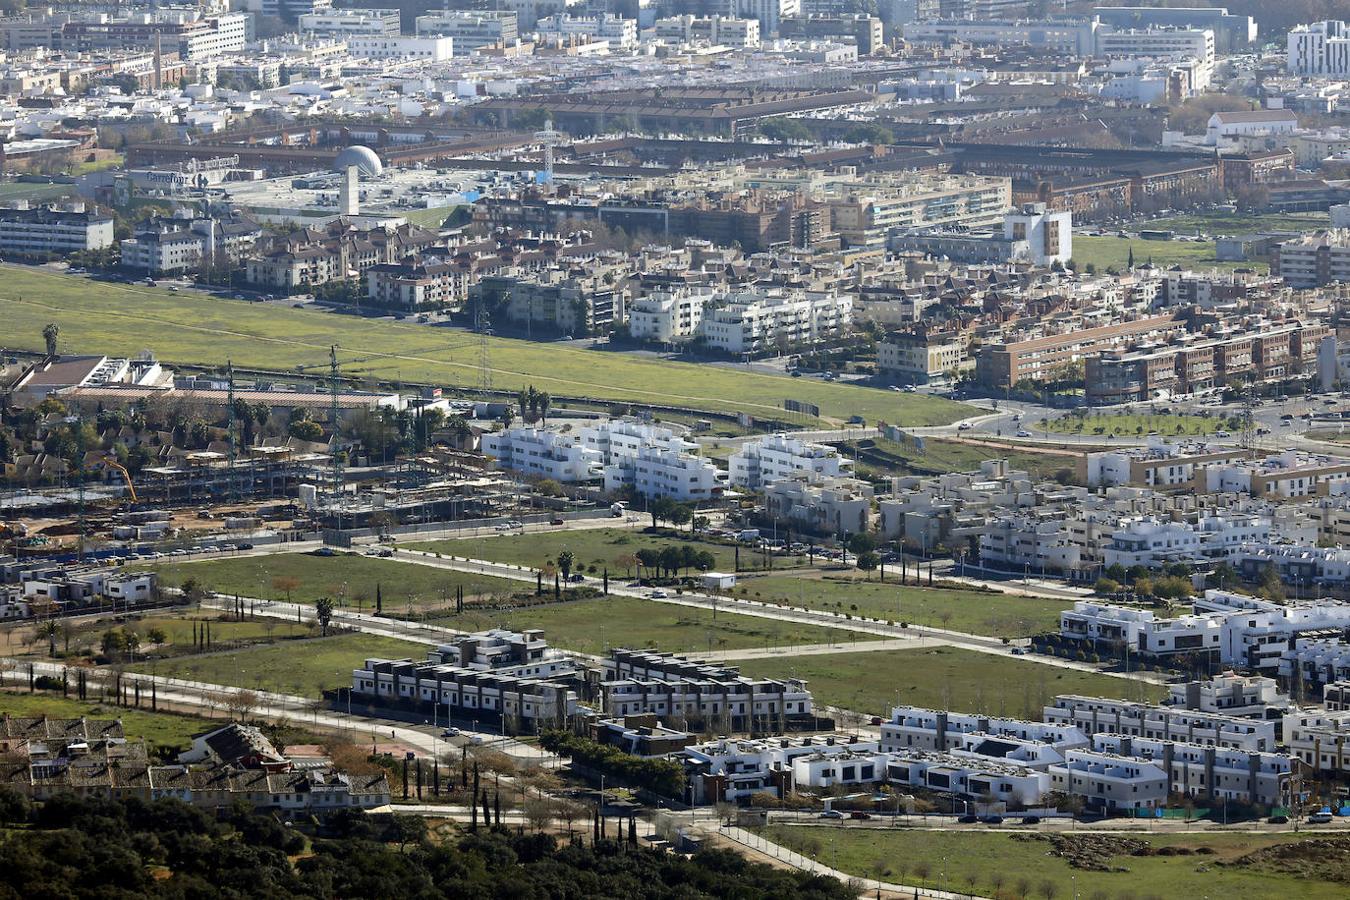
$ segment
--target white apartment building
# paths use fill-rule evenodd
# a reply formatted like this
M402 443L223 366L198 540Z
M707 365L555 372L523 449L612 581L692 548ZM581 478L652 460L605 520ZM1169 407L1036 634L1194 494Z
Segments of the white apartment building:
M425 62L443 62L453 57L453 39L449 37L417 37L356 35L347 40L349 52L354 57L379 60L415 60Z
M611 464L605 466L603 471L605 490L611 493L630 486L640 496L651 498L665 497L684 502L697 502L711 500L723 490L720 470L712 462L685 449L688 443L679 438L678 443L646 443L630 455L616 456Z
M415 17L415 32L418 37L443 36L452 38L454 50L463 55L486 46L512 46L519 40L518 15L515 11L482 11L444 10Z
M800 16L802 11L801 0L731 0L726 11L732 17L757 20L760 36L767 37L777 35L781 18Z
M1237 463L1252 457L1252 451L1236 448L1230 448L1193 441L1170 441L1160 437L1150 437L1145 446L1089 453L1085 455L1087 486L1092 487L1119 485L1135 485L1164 490L1176 488L1201 488L1206 484L1204 474L1207 467L1219 463Z
M439 708L462 716L500 722L504 732L520 733L547 727L563 727L578 710L577 695L564 682L468 669L430 662L368 658L362 668L353 670L351 691L357 699L384 705L409 706L430 713L431 708Z
M812 533L842 536L856 534L870 529L872 517L873 490L870 483L849 477L808 477L800 475L768 483L764 490L766 516L774 520L780 520Z
M1111 734L1179 742L1258 752L1272 752L1277 744L1275 722L1193 710L1179 710L1171 707L1076 695L1059 695L1052 706L1044 706L1042 718L1046 723L1076 727L1086 735Z
M1248 513L1216 514L1202 517L1195 523L1173 521L1150 516L1124 520L1117 524L1109 544L1103 548L1103 562L1107 567L1118 564L1128 568L1136 564L1155 569L1164 563L1202 559L1225 559L1239 553L1245 544L1269 542L1273 525L1269 518Z
M1012 209L1011 179L970 175L901 176L887 175L869 175L839 184L835 193L828 197L833 226L849 247L884 247L890 233L955 226L970 228L1002 228L1006 214Z
M757 490L776 481L801 476L810 480L841 477L848 474L852 463L834 448L823 444L810 443L780 433L748 441L729 457L729 479L731 484L751 490Z
M1307 77L1322 77L1335 78L1350 75L1350 25L1343 21L1327 20L1298 27L1291 30L1287 40L1287 66L1290 74Z
M1028 21L965 21L935 20L909 23L903 26L903 36L907 43L930 44L946 44L967 43L979 45L1027 46L1041 52L1065 54L1074 57L1087 57L1094 52L1099 24L1095 21L1072 22Z
M604 460L603 454L584 445L579 435L562 433L545 429L527 426L506 429L482 436L482 453L496 460L499 467L523 474L552 479L564 483L572 483L590 481L601 477Z
M1327 231L1304 235L1279 244L1272 271L1292 287L1306 289L1338 282L1350 282L1350 230L1334 228Z
M656 292L631 301L628 305L628 331L635 340L665 344L691 340L700 332L706 307L717 297L710 289L680 289L682 290Z
M1258 675L1246 676L1226 672L1211 679L1169 684L1169 697L1166 702L1169 706L1206 712L1255 718L1271 718L1272 712L1289 707L1289 697L1281 693L1274 679Z
M1055 262L1066 263L1073 257L1072 213L1068 211L1051 211L1043 202L1024 205L1004 218L1003 231L1005 241L1026 242L1030 261L1041 266L1052 266Z
M1198 61L1193 89L1200 90L1208 86L1212 77L1215 55L1215 36L1211 29L1173 28L1160 28L1115 30L1100 29L1097 34L1097 55L1109 58L1146 58L1172 60L1192 59Z
M1350 712L1324 712L1316 710L1297 710L1284 717L1282 733L1284 742L1290 755L1299 760L1315 772L1342 778L1350 773Z
M1097 734L1092 739L1092 751L1155 762L1168 777L1168 793L1207 801L1220 800L1277 806L1282 803L1293 760L1286 754L1217 747L1209 745L1109 734Z
M686 747L680 756L688 776L689 802L695 804L739 801L759 792L781 797L799 788L874 784L884 776L884 758L878 758L877 744L852 737L830 735L758 740L730 740L725 737L708 743ZM795 764L799 761L806 761L800 768Z
M671 44L683 44L703 42L713 46L724 46L740 48L757 48L760 44L760 22L755 19L733 18L720 16L698 17L691 15L680 15L655 20L654 32L657 39Z
M399 9L394 8L336 8L318 12L303 14L297 19L300 32L326 37L345 38L360 35L374 35L395 36L400 33Z
M981 811L1037 805L1051 788L1051 778L1045 768L1031 766L1014 759L964 752L945 753L924 751L903 751L885 755L885 780L891 784L926 789L937 793L951 795L975 802Z
M536 30L541 37L555 36L564 37L586 36L594 40L603 40L608 42L611 49L620 50L631 50L637 46L637 21L610 14L576 17L560 13L537 21Z
M702 334L709 348L736 355L780 352L834 338L846 332L852 320L853 296L833 293L784 291L779 289L731 293L724 305L704 312Z
M27 208L0 208L0 252L24 256L54 255L61 256L78 251L98 250L111 246L114 240L113 219L78 206L70 210L49 207Z
M985 525L978 536L979 556L982 563L1010 570L1058 573L1071 578L1096 570L1097 566L1086 559L1086 547L1064 520L1042 518L1033 510L1003 515Z
M1166 804L1168 789L1168 775L1157 763L1107 752L1092 750L1074 750L1068 752L1064 762L1050 767L1049 772L1052 790L1083 797L1086 811L1102 814L1157 808Z
M1075 725L958 713L911 706L893 707L889 720L880 725L880 748L886 752L902 753L917 750L944 752L966 747L968 736L984 736L1021 742L1032 742L1046 745L1059 751L1089 746L1088 735Z
M1228 463L1206 466L1204 491L1211 493L1230 492L1260 496L1271 495L1286 499L1319 495L1345 493L1350 487L1350 459L1309 453L1298 450L1289 450L1256 460L1239 460Z

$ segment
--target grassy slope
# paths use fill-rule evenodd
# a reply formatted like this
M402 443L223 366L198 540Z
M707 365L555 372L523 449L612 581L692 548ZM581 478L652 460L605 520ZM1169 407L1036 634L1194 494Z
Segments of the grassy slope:
M367 657L424 659L428 648L421 644L365 634L347 634L299 644L288 643L232 652L154 662L128 667L133 671L317 698L320 691L350 684L352 670L359 667Z
M746 674L779 677L789 675L806 679L818 703L838 706L873 715L885 715L897 703L925 707L1039 718L1040 709L1058 694L1075 693L1136 700L1142 691L1148 699L1158 700L1164 693L1161 687L1109 676L1055 667L1019 659L947 647L816 655L748 660L740 664Z
M828 580L808 579L774 575L742 579L738 586L746 589L749 597L767 600L786 600L796 605L856 613L866 616L949 628L959 631L1002 637L1021 637L1043 632L1054 627L1067 601L971 591L933 589L898 585L895 571L890 571L887 582L841 579L836 576ZM942 615L949 612L952 616L948 622L943 622Z
M1100 272L1112 266L1123 271L1128 264L1129 251L1133 248L1136 265L1142 265L1150 260L1157 266L1166 268L1176 265L1205 270L1212 269L1229 270L1241 267L1265 270L1265 264L1247 262L1235 263L1218 261L1215 244L1210 242L1150 241L1111 236L1099 237L1074 235L1073 260L1081 268L1092 262Z
M498 626L514 629L541 628L551 645L597 655L614 646L655 647L664 651L698 653L720 650L775 647L834 642L847 643L858 636L838 630L720 612L715 617L711 611L630 598L612 597L540 606L492 614L471 611L438 619L438 624L469 631Z
M401 610L411 601L414 606L442 605L442 597L453 599L457 587L462 585L467 598L531 589L529 584L487 576L412 565L357 555L316 556L299 552L256 557L165 563L158 566L166 584L176 585L188 578L195 578L205 587L219 592L268 599L285 599L286 593L274 585L275 579L294 577L301 583L290 592L293 602L313 603L319 596L346 597L348 606L357 606L360 595L365 595L359 605L371 608L379 585L385 604Z
M274 306L267 307L139 286L91 282L42 270L4 266L0 309L9 324L10 347L40 349L42 328L51 321L60 325L63 351L133 354L150 345L169 363L223 364L228 358L238 367L288 368L297 364L326 364L330 344L339 343L347 358L377 355L379 359L343 368L346 373L464 386L477 384L478 370L477 337L465 333ZM944 424L969 414L970 407L924 396L704 366L640 359L620 354L491 337L493 384L500 389L532 384L551 393L742 411L760 415L775 414L787 396L817 403L826 417L843 418L855 414L899 424Z
M1040 841L1019 841L1011 834L962 831L888 831L787 825L767 828L766 836L794 847L811 846L816 857L847 872L868 877L890 870L883 878L950 890L994 896L995 878L1001 876L1002 890L1007 896L1020 896L1019 882L1031 887L1029 896L1050 896L1041 885L1054 884L1055 896L1089 898L1231 897L1246 900L1276 900L1280 898L1333 898L1346 896L1346 885L1217 864L1274 844L1300 839L1299 835L1263 835L1239 834L1129 835L1160 847L1213 848L1215 855L1119 857L1110 860L1126 871L1105 873L1073 869L1066 860L1047 854L1050 844ZM921 865L928 866L928 878L916 877L915 868Z

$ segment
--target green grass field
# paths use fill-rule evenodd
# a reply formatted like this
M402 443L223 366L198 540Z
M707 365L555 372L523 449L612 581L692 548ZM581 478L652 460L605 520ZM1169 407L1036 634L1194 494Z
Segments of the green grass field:
M44 715L55 718L71 718L80 717L113 719L121 718L126 736L144 739L148 744L158 747L176 747L185 748L191 743L191 737L215 726L209 719L164 712L152 712L66 698L52 692L22 693L6 690L0 693L0 713L16 716L35 717Z
M720 612L714 617L712 611L625 597L612 597L523 608L491 614L472 610L460 615L438 617L437 624L464 630L479 630L491 627L519 629L541 628L552 646L599 655L611 647L653 647L664 651L698 653L725 650L781 647L836 642L842 646L867 637L846 631Z
M359 609L372 609L378 585L389 611L403 610L410 604L415 608L439 607L453 602L457 588L462 585L467 599L505 595L530 588L530 584L482 575L463 573L352 554L321 557L306 553L288 553L263 556L166 563L158 567L166 585L175 586L192 577L205 587L217 592L284 601L288 595L279 579L295 579L300 583L289 592L291 601L310 604L323 595L344 601L341 605Z
M1100 273L1111 267L1124 271L1128 265L1129 254L1132 247L1136 265L1142 265L1150 261L1156 266L1167 268L1177 265L1201 270L1247 268L1262 270L1268 268L1264 263L1244 262L1220 262L1216 255L1216 245L1212 242L1151 241L1111 236L1101 237L1074 235L1073 261L1081 271L1091 263Z
M1193 236L1197 231L1214 236L1248 234L1260 231L1305 231L1330 228L1330 215L1324 212L1253 214L1238 212L1214 212L1191 215L1173 216L1147 223L1137 223L1129 228L1150 228L1169 229L1181 234Z
M1073 693L1118 698L1159 700L1166 692L1159 686L1111 676L1060 668L1015 658L943 646L906 650L812 655L748 660L738 663L746 674L772 677L793 676L806 679L818 703L837 706L871 715L885 715L897 704L1039 719L1040 709L1059 694Z
M1048 421L1046 429L1058 433L1091 435L1095 434L1133 436L1144 435L1155 432L1163 436L1195 436L1211 434L1221 430L1237 430L1241 428L1241 422L1216 416L1130 414L1118 415L1066 416ZM1039 421L1033 425L1038 429L1042 427Z
M644 548L660 549L669 544L691 543L698 549L713 552L718 570L731 571L735 564L736 552L735 547L668 530L649 534L641 528L596 528L520 534L488 534L479 537L410 544L409 548L539 568L547 561L554 561L562 550L571 550L579 567L595 565L598 573L608 567L612 577L627 576L627 570L617 561ZM762 558L747 546L740 551L741 570L758 569L763 563ZM775 569L802 565L799 560L779 557L772 560Z
M451 215L456 207L437 207L433 208L406 210L400 210L396 214L404 217L412 224L431 229L439 229L447 218Z
M874 578L870 581L850 576L829 576L824 579L771 575L744 578L737 584L737 594L753 599L782 600L809 607L1000 637L1022 637L1045 632L1057 626L1060 611L1070 605L1067 601L972 591L949 590L899 585L897 573L891 571L885 584Z
M315 631L312 623L299 624L274 618L242 621L226 621L223 614L209 609L198 610L183 610L176 614L160 614L131 617L121 615L92 620L79 620L67 646L64 633L57 638L57 649L63 651L68 648L71 654L95 654L99 652L102 635L107 630L120 627L135 632L141 639L137 654L168 655L192 651L194 621L210 620L212 642L281 640L309 636ZM47 640L38 640L23 653L10 651L14 655L44 658L49 654ZM157 629L163 631L166 639L162 644L153 644L149 638L150 632Z
M352 670L359 667L367 657L405 658L424 659L428 649L427 645L367 634L345 634L298 644L291 642L230 652L152 662L128 667L132 671L219 684L317 698L321 690L350 685Z
M368 320L273 305L265 306L139 286L94 282L37 269L5 266L0 301L13 348L41 349L43 327L52 321L61 327L59 346L63 352L133 355L150 344L165 362L223 365L228 358L236 367L289 368L299 364L327 364L330 344L341 345L340 359L374 356L378 359L344 367L344 374L428 382L450 387L476 386L479 368L477 335L400 323ZM945 424L970 414L970 407L926 396L707 366L637 358L623 354L492 337L488 340L495 387L514 388L532 384L557 396L574 395L776 415L786 397L817 403L826 418L839 419L856 414L897 424L922 425Z
M922 475L977 471L984 460L999 458L1007 459L1012 468L1026 471L1036 477L1049 478L1064 469L1074 470L1074 461L1071 457L1035 452L983 447L975 444L930 438L925 440L923 451L881 438L872 441L871 446L860 448L856 469L859 474L871 474L884 476L918 474ZM854 451L846 446L845 452L852 457Z
M1302 872L1273 871L1269 866L1233 865L1243 855L1289 842L1308 839L1306 835L1214 834L1130 834L1154 847L1213 851L1204 855L1132 856L1107 857L1110 863L1123 871L1102 872L1073 868L1066 859L1050 854L1051 844L1040 840L1025 840L1011 834L970 831L883 830L775 824L761 830L766 837L851 874L988 897L1142 898L1227 897L1257 900L1344 898L1349 888L1345 882L1316 877L1312 866ZM1309 842L1309 856L1319 856L1316 843ZM1338 857L1338 851L1324 854L1328 862Z
M20 200L45 201L57 199L74 193L74 184L52 184L9 182L0 184L0 201L11 202Z

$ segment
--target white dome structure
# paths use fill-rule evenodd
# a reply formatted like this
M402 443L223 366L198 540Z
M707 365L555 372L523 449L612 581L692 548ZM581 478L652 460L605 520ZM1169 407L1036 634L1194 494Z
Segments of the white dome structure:
M360 145L352 145L342 150L336 157L334 165L337 171L343 171L350 166L356 166L361 175L368 177L377 176L383 172L383 165L377 154L370 148Z

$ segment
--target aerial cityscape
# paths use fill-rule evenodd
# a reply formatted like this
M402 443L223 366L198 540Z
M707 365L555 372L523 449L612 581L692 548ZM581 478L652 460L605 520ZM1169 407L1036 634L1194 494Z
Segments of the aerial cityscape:
M3 0L0 10L0 893L15 897L956 899L1350 898L1350 0L789 0L353 0Z

